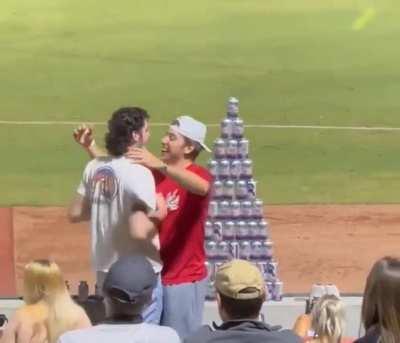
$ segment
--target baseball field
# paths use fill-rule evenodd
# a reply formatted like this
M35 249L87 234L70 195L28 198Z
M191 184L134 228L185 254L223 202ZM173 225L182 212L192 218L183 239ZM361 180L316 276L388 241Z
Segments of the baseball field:
M81 122L93 123L97 141L102 144L106 121L112 111L123 105L139 105L150 111L152 135L150 149L157 152L167 123L182 114L190 114L209 124L208 142L210 146L219 133L218 125L225 114L225 103L230 95L240 99L241 116L247 126L244 134L249 138L258 193L267 205L276 205L283 210L275 219L290 213L290 205L331 205L392 204L400 203L399 181L400 96L400 3L395 0L270 0L136 1L120 0L114 2L87 0L2 0L0 4L0 78L2 82L0 97L0 152L2 159L0 171L1 207L65 206L73 194L87 158L72 140L72 128ZM391 211L391 233L400 223L400 217ZM370 255L362 264L361 273L372 263ZM319 212L321 230L324 225L324 216ZM303 223L305 228L312 221L312 216ZM203 155L200 162L205 163L210 156ZM40 226L33 235L39 238ZM327 216L332 224L336 217ZM371 239L371 247L379 236ZM23 246L14 253L21 254ZM346 280L346 272L339 277ZM31 256L25 254L21 261Z

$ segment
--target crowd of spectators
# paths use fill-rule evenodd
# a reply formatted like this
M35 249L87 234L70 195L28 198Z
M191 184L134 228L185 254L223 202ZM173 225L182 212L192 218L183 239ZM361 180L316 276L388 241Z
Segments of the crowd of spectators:
M107 318L100 325L93 326L84 310L73 301L67 289L59 267L53 262L42 260L33 261L25 266L24 275L24 305L16 311L13 317L3 328L0 343L27 343L134 342L160 342L209 343L213 342L246 343L261 342L282 343L299 342L322 343L400 343L400 259L392 257L384 257L376 262L368 275L363 299L361 318L365 332L362 337L357 338L345 337L346 316L343 302L337 295L325 294L316 301L310 313L299 317L292 330L283 329L279 326L272 326L265 323L261 314L263 304L266 298L266 289L262 275L256 266L247 261L233 260L221 266L216 273L215 283L218 309L222 324L205 325L182 340L173 328L144 322L142 314L151 302L153 290L157 283L157 276L150 262L143 256L133 255L120 258L111 267L105 278L103 292Z

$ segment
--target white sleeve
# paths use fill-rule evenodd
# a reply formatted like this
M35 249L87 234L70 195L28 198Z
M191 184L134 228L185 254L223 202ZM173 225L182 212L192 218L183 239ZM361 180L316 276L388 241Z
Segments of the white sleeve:
M145 203L150 209L154 210L156 207L156 198L155 183L153 175L149 169L141 166L136 166L129 174L127 188L131 195L139 199Z
M89 162L86 166L83 173L82 178L79 185L77 189L77 193L83 196L83 197L87 197L89 194L89 173L91 162Z

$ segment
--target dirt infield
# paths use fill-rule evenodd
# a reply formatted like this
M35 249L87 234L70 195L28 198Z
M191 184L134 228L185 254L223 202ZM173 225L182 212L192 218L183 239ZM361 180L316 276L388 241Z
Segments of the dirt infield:
M0 296L10 296L14 294L15 290L15 281L14 258L14 240L12 226L12 209L8 208L0 208L0 230L1 234L0 245L0 276L1 274L0 283Z
M285 292L308 292L311 284L318 281L336 283L343 292L362 292L365 277L372 263L380 256L398 253L400 242L400 205L332 205L300 206L267 206L266 215L270 225L270 233L275 244L276 257L279 263L279 274L285 285ZM85 279L93 282L93 276L90 270L89 253L89 232L87 224L72 225L67 222L64 208L49 207L51 208L15 208L12 215L14 234L16 275L17 285L20 290L23 265L33 258L52 258L60 264L67 278L75 288L79 280ZM9 279L14 279L11 270ZM1 217L6 215L0 212Z

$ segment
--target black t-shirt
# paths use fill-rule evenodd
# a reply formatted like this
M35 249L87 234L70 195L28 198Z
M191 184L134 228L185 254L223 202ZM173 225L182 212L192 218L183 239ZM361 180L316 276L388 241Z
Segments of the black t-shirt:
M377 329L371 329L362 337L361 337L353 342L355 343L378 343L380 335Z

